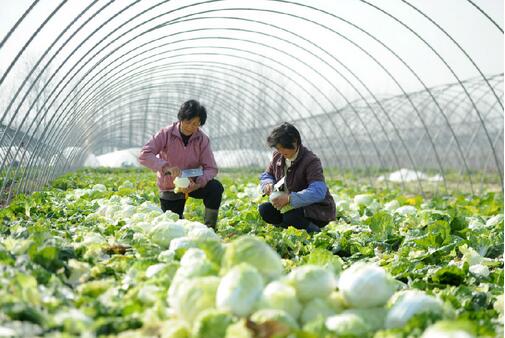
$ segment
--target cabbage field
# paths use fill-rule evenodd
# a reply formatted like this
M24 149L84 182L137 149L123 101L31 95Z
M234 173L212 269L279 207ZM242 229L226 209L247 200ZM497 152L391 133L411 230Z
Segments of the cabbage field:
M163 214L159 206L154 174L141 169L95 170L84 169L56 179L46 191L17 196L0 214L0 337L164 337L169 338L314 337L503 337L504 230L502 193L434 195L423 196L403 193L393 187L379 190L345 180L328 181L337 206L337 219L315 235L294 228L278 229L262 222L257 212L257 205L268 199L259 195L257 173L245 172L222 173L219 177L225 189L216 232L202 224L203 208L201 200L188 199L184 220L169 212Z

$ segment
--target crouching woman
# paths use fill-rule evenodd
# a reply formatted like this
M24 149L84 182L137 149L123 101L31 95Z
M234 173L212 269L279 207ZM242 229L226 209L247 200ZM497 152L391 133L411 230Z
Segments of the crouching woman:
M272 195L270 201L259 205L259 214L265 222L284 228L291 225L299 229L305 229L308 233L316 232L336 218L335 204L326 184L320 159L302 144L299 132L292 124L286 122L274 129L268 137L267 142L270 147L275 148L272 159L267 168L260 176L262 190L265 195Z

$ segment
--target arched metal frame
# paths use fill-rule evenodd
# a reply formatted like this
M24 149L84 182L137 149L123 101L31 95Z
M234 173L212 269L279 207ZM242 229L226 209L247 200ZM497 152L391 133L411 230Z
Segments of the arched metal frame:
M177 5L165 0L143 9L140 0L123 2L116 12L100 21L99 17L117 5L112 0L98 8L98 1L91 1L58 35L21 80L12 75L29 47L70 1L63 0L57 6L32 34L10 63L0 79L0 91L8 78L17 88L0 111L0 169L2 176L0 195L8 201L13 194L39 189L57 175L82 165L87 153L96 153L108 140L111 147L134 145L131 139L144 140L169 121L163 115L170 111L172 117L184 99L191 97L202 99L211 113L207 129L216 149L235 149L238 138L249 137L256 140L251 146L268 151L262 142L269 130L281 121L288 120L296 123L309 146L317 151L333 176L341 169L361 169L371 185L380 172L407 167L416 171L433 169L443 177L443 190L447 191L445 173L449 170L460 171L469 181L470 191L474 192L474 177L484 171L496 173L503 188L503 74L488 76L458 41L438 22L407 0L399 0L399 4L415 12L418 18L447 38L476 71L474 79L464 81L449 61L404 19L375 4L362 0L356 1L371 10L382 20L395 23L437 58L454 79L456 83L442 86L431 86L395 48L362 26L326 9L307 4L281 0L257 1L254 6L236 6L241 1L213 0ZM380 75L395 85L400 95L379 99L365 79L355 71L360 65L347 63L328 48L324 48L304 32L268 19L273 17L292 20L330 34L336 41L347 44L380 70ZM420 85L421 91L410 92L389 67L369 51L365 38L375 43ZM35 0L0 42L0 56L14 33L28 20L33 20L33 12L40 4ZM471 1L467 0L477 17L483 18L503 35L503 30L491 15ZM485 163L478 166L471 159L478 150L474 145L485 146ZM352 29L363 36L363 42L347 37L340 25ZM418 176L417 187L422 193L424 182ZM129 111L137 104L143 104L139 112ZM78 38L86 29L93 31L84 38ZM66 148L73 149L68 157L63 155ZM467 128L474 128L468 142ZM409 140L415 135L422 135L416 142ZM86 50L95 38L100 40ZM134 132L141 125L142 133Z

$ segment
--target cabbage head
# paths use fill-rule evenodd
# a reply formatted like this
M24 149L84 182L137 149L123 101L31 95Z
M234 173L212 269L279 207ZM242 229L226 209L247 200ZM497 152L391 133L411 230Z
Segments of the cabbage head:
M183 226L176 223L164 222L160 222L153 227L149 232L150 237L152 242L156 243L161 247L165 249L169 248L171 240L185 236L185 230Z
M421 291L417 290L408 290L406 291L402 291L394 296L395 300L386 318L386 329L390 329L403 327L413 316L422 313L427 313L444 314L444 305L440 300Z
M324 298L328 296L336 287L336 280L333 273L319 266L311 265L304 265L295 268L286 276L285 281L287 284L293 286L295 289L298 297L302 302L306 302L317 297Z
M197 277L185 280L185 282L180 284L174 299L170 299L170 303L173 308L179 317L190 325L202 311L215 307L216 297L216 292L220 282L220 278L213 276L208 276L206 277Z
M187 249L192 248L196 248L197 246L197 241L186 236L182 237L180 237L176 238L171 241L169 246L169 250L175 253L177 257L181 257L178 255L182 255Z
M325 322L326 328L334 333L338 336L351 337L361 337L365 336L370 329L363 319L359 316L355 314L349 313L339 314L327 318Z
M217 270L206 257L204 252L202 250L195 248L189 248L181 259L180 266L177 270L171 283L168 292L168 303L172 305L172 299L176 299L180 286L186 283L187 280L196 277L201 277L215 275L217 274Z
M474 334L471 334L474 330L470 322L462 321L439 321L434 324L428 327L424 332L421 338L475 338Z
M262 277L254 267L246 263L243 263L234 267L222 278L217 291L217 296L216 300L217 308L222 310L229 311L238 316L244 317L252 313L255 305L261 296L264 285Z
M282 330L287 333L293 329L295 330L299 328L297 323L289 314L282 310L274 309L263 309L256 312L251 315L251 320L258 324L262 324L266 322L275 322L285 326L285 330Z
M304 325L313 321L321 318L325 319L336 314L335 309L324 299L319 298L315 298L308 302L304 307L301 315L300 322Z
M289 314L293 319L297 320L301 312L302 307L297 298L295 289L294 288L279 281L273 281L266 286L263 291L257 307L259 309L275 309L282 310Z
M376 307L374 308L358 309L348 309L342 312L342 314L353 314L358 316L363 319L363 320L367 325L371 331L376 331L385 329L385 322L387 317L388 311L385 307Z
M339 284L339 289L350 307L361 308L377 307L385 305L389 299L393 294L395 290L394 279L382 268L372 264L357 262L343 272L340 277Z
M210 228L206 228L195 227L189 230L188 231L188 237L195 240L200 241L212 240L216 241L220 241L222 239Z
M242 236L229 244L226 249L222 259L222 269L225 274L228 271L233 267L241 263L247 263L255 267L261 274L267 282L268 281L278 278L283 272L283 268L281 259L277 252L273 250L270 246L263 241L253 236Z

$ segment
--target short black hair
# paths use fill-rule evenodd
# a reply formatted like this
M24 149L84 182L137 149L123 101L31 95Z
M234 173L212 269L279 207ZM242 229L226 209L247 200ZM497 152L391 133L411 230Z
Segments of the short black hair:
M179 121L190 120L198 116L200 120L200 125L202 126L206 123L207 115L206 108L202 105L196 100L188 100L182 104L180 108L177 116Z
M291 123L285 122L274 129L268 137L267 140L268 146L274 148L278 145L280 145L284 148L289 149L296 149L301 143L301 139L299 131Z

